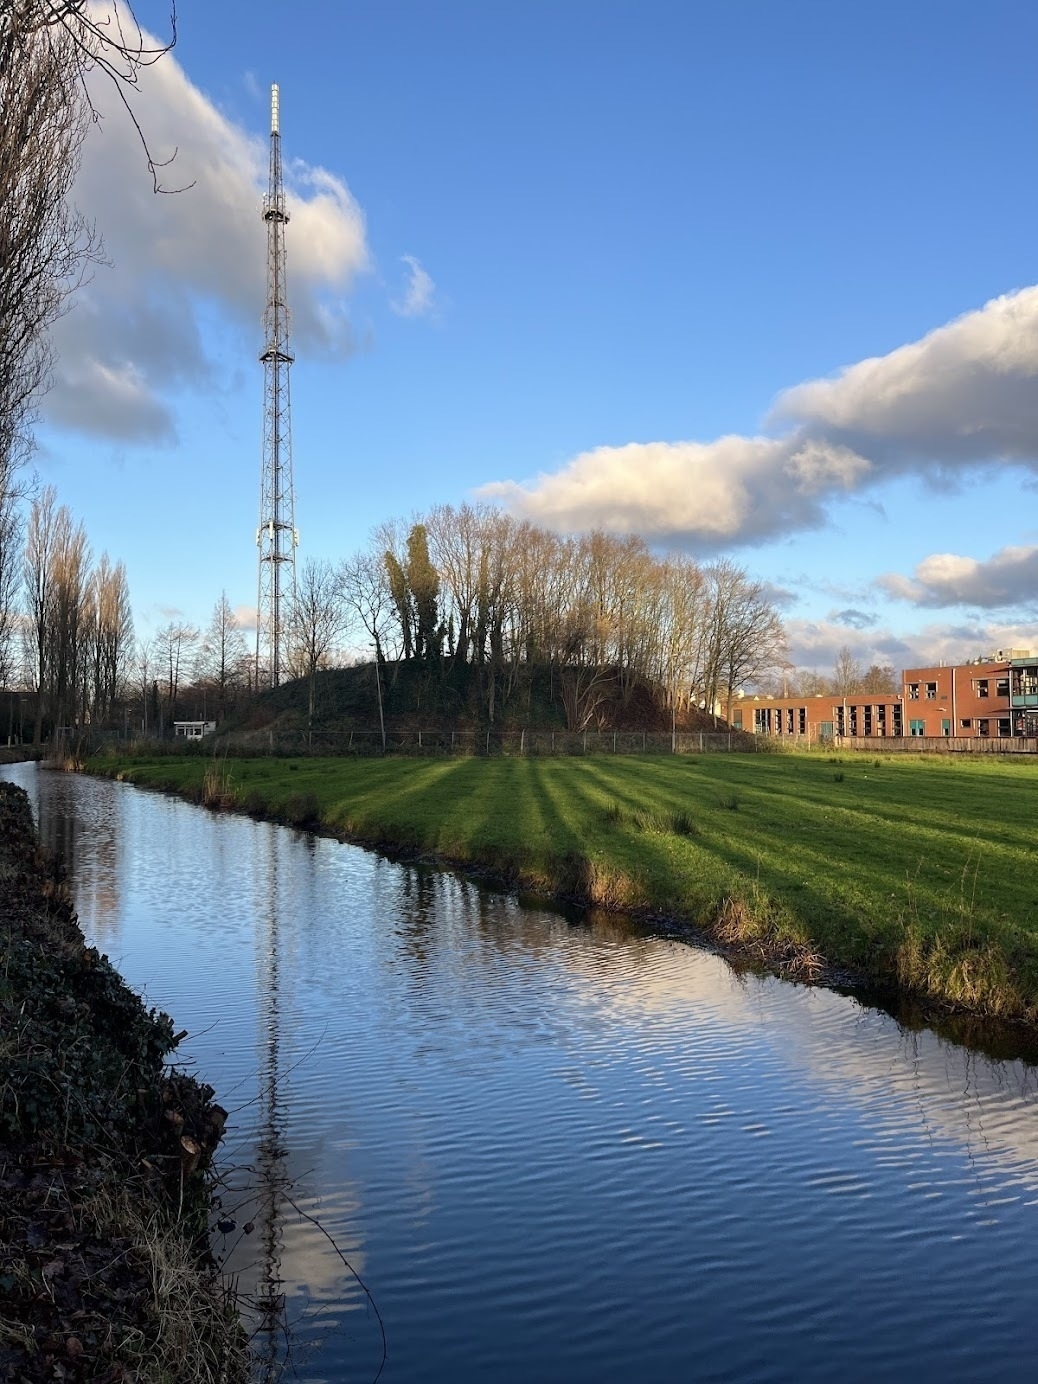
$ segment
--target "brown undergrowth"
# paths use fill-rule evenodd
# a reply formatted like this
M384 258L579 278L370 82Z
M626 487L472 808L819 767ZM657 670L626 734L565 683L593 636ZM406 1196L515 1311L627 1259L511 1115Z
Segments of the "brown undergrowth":
M91 1380L178 1384L190 1381L245 1381L248 1351L231 1295L209 1256L210 1160L223 1131L225 1113L212 1103L212 1089L164 1065L177 1040L169 1016L147 1010L109 963L83 940L64 884L49 870L37 847L28 799L19 788L0 783L0 1379L15 1381Z

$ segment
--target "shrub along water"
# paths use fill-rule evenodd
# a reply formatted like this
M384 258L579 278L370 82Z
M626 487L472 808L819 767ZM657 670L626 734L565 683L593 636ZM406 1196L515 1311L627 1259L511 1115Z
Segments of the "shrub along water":
M163 1066L177 1042L169 1016L145 1008L106 959L84 943L64 886L53 878L37 848L28 797L12 784L0 783L0 1208L0 1377L23 1380L130 1378L154 1382L240 1380L247 1378L247 1351L240 1323L208 1252L210 1190L206 1172L226 1116L212 1101L212 1089Z
M977 1013L1038 1022L1038 880L1032 863L1038 831L1038 762L901 756L845 759L838 776L822 756L739 756L464 760L236 759L224 765L220 803L374 845L412 851L467 866L478 866L527 887L683 920L802 976L839 968ZM93 760L90 769L202 800L207 761L189 759Z

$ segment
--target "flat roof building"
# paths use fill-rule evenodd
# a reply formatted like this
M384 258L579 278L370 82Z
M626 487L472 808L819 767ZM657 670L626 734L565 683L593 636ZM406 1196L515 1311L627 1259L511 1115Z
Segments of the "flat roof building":
M779 737L803 738L811 744L839 737L998 738L1017 736L1038 737L1038 657L1013 649L1003 656L955 665L939 665L905 670L900 693L864 693L802 697L744 697L733 710L733 728Z
M191 740L202 738L216 730L216 721L174 721L174 736Z

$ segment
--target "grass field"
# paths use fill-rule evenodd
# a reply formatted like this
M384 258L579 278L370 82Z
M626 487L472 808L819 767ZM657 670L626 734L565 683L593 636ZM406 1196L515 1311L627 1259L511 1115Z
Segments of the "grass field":
M371 844L409 848L492 870L536 888L579 895L610 907L651 908L693 922L726 942L757 948L794 973L811 973L826 961L974 1011L1038 1020L1038 764L1022 757L845 757L717 754L694 758L318 759L306 760L177 758L91 761L88 769L205 801L333 831Z

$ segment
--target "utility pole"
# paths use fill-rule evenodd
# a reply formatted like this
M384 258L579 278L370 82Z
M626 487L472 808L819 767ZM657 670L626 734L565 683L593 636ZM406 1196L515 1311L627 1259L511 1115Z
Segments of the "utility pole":
M278 687L284 660L285 631L296 592L295 550L299 539L295 530L291 432L289 370L294 358L289 349L289 312L287 302L285 228L289 219L285 208L279 124L279 88L275 83L271 89L271 118L269 184L261 215L267 227L267 299L264 317L264 349L260 357L264 367L264 414L259 527L256 534L259 553L256 654L256 690L265 682L270 687Z

